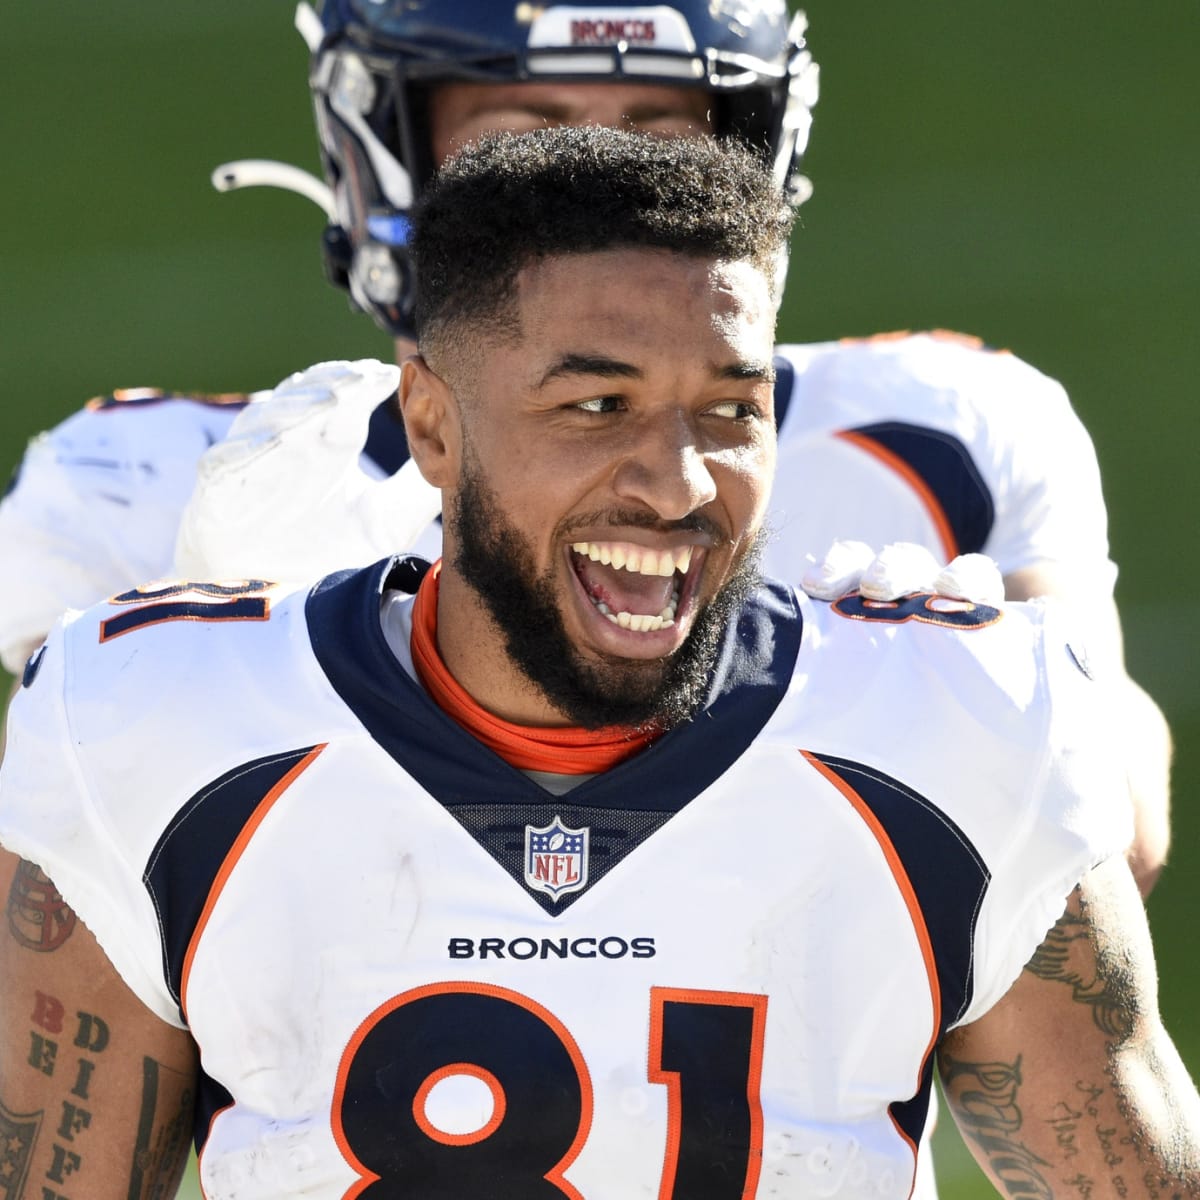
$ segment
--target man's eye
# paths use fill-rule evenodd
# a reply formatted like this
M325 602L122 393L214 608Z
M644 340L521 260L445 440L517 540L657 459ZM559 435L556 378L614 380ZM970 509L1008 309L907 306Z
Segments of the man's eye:
M710 414L724 419L735 420L746 420L759 416L759 409L757 405L751 402L731 400L714 405L708 409Z
M606 414L618 411L621 401L619 396L598 396L577 403L574 407L589 413Z

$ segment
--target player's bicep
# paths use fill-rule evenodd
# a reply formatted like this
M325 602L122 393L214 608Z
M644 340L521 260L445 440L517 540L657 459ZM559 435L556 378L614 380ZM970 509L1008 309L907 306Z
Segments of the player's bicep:
M1039 1197L1073 1194L1138 1197L1177 1193L1194 1195L1200 1187L1200 1099L1158 1015L1156 975L1143 908L1125 862L1114 860L1093 870L1071 896L1066 909L1006 996L978 1021L951 1032L939 1048L939 1066L947 1102L979 1163L1003 1193Z
M92 1200L122 1200L175 1194L191 1140L197 1064L190 1035L153 1015L124 984L93 937L38 867L0 848L0 892L5 898L5 920L0 932L0 1138L7 1174L5 1196L86 1195Z

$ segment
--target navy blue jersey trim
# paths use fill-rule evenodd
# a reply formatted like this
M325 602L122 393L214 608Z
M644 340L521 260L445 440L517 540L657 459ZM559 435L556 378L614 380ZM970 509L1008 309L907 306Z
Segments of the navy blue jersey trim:
M815 753L811 755L836 774L866 803L885 830L908 873L932 941L942 1000L942 1034L960 1018L973 997L972 952L977 916L991 879L988 868L966 834L941 810L912 789L872 767L847 759Z
M28 658L23 670L21 687L26 688L31 687L38 674L46 652L47 646L45 642Z
M991 877L984 860L962 830L943 812L909 787L871 767L846 759L815 753L811 755L836 775L861 798L881 824L905 868L932 942L941 1001L941 1022L936 1041L962 1017L973 995L973 951L976 923ZM914 1142L919 1142L927 1113L932 1072L929 1061L923 1067L921 1088L910 1100L890 1106L895 1120Z
M953 435L929 427L894 421L853 427L845 432L872 441L902 460L917 474L940 504L955 538L958 553L982 552L994 525L995 513L993 498L965 445Z
M335 690L378 744L468 831L502 868L524 887L521 862L525 824L546 824L558 816L571 827L591 826L595 853L585 889L557 900L528 892L550 915L560 915L592 885L733 765L773 714L790 682L801 639L801 621L794 594L780 583L762 588L728 630L713 672L708 699L697 718L667 734L647 750L573 788L566 796L555 796L491 751L444 713L396 660L384 639L379 616L380 597L387 588L414 593L427 565L411 557L323 579L308 597L307 616L313 651Z
M193 1139L197 1155L203 1150L214 1118L218 1112L233 1105L234 1101L231 1093L201 1069L198 1074L197 1085L197 1096L194 1108Z
M255 809L283 777L315 747L309 746L240 764L197 792L180 809L155 844L142 877L159 919L165 981L174 999L180 1004L184 959L198 921L223 863Z
M385 642L379 618L380 597L386 588L415 589L420 560L411 557L322 580L308 597L307 616L314 653L333 686L378 743L446 807L476 804L485 796L490 803L545 803L549 793L473 738L435 704L398 663ZM772 715L785 693L799 649L802 623L793 593L784 585L772 583L761 588L726 633L704 707L692 721L670 732L646 751L580 785L569 794L573 802L604 808L677 811L734 763Z

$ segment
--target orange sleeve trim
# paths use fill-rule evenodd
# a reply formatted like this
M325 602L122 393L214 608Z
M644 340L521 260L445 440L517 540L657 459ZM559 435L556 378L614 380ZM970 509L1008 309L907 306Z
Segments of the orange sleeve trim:
M914 1091L919 1088L925 1064L933 1053L941 1023L941 995L932 943L917 896L899 855L885 829L862 797L839 776L808 752L801 750L802 755L852 806L877 841L908 911L921 952L930 991L933 1013L932 1030L918 1070ZM918 1147L892 1117L893 1126L914 1154L914 1171Z
M838 431L835 436L853 445L874 458L901 478L918 497L935 527L945 561L950 561L960 553L954 532L944 509L935 495L918 473L904 460L868 436L851 431Z
M187 997L194 958L210 917L231 874L267 814L279 798L320 755L327 744L317 746L291 768L260 801L249 819L239 833L218 871L186 950L182 974L181 1005L186 1020L187 1010Z

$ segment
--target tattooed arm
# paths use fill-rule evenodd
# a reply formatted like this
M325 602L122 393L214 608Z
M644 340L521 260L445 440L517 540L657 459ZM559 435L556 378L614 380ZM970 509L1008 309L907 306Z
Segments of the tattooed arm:
M946 1098L968 1144L1000 1193L1023 1200L1125 1198L1179 1200L1200 1195L1200 1098L1159 1018L1154 962L1142 904L1125 863L1113 861L1093 870L1073 893L1065 911L1007 995L977 1022L949 1033L939 1049L939 1065Z
M187 1032L164 1023L141 1003L118 976L92 936L37 867L0 849L0 894L5 900L5 919L0 931L0 1200L163 1200L176 1194L189 1147L196 1076L195 1050Z

